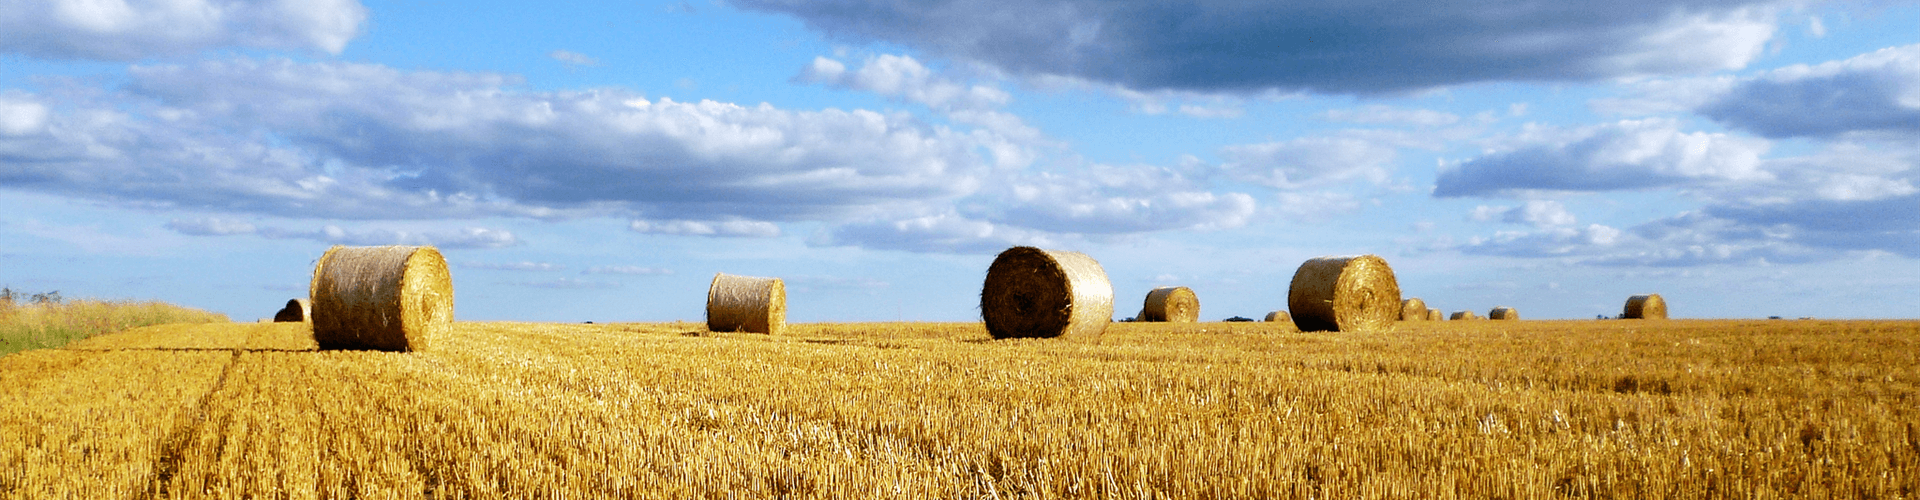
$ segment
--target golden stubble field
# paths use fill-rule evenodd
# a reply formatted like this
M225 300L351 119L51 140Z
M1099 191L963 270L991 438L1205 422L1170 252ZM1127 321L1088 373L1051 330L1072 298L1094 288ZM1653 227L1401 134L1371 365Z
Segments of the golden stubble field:
M1920 492L1920 321L1675 321L1404 322L1394 333L1306 333L1269 323L1116 324L1097 342L989 339L980 324L796 324L783 336L707 332L697 324L459 323L428 352L317 351L304 324L163 325L0 358L0 493L6 498L625 498L1575 498L1778 497L1915 498Z

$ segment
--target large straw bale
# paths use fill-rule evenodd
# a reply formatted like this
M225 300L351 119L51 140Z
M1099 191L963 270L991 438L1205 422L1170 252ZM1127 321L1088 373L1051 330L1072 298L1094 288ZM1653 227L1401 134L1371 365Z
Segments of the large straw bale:
M706 311L708 330L718 332L730 332L737 331L778 335L785 329L785 298L784 282L778 278L752 277L717 273L710 287Z
M1291 317L1287 311L1272 311L1265 316L1264 321L1269 322L1291 322Z
M1401 302L1400 291L1392 271L1385 260L1375 255L1323 257L1308 260L1299 267L1290 285L1288 308L1297 327L1302 331L1366 331L1390 329L1400 314Z
M1433 321L1442 321L1446 319L1444 311L1436 308L1430 308L1428 311L1428 320Z
M273 319L274 322L301 322L310 321L311 317L311 301L308 299L290 299L284 307L276 313Z
M1663 298L1658 294L1645 294L1643 295L1635 295L1629 298L1625 305L1622 317L1626 319L1668 319L1667 306Z
M1409 298L1402 301L1399 320L1404 321L1422 321L1427 320L1429 316L1427 307L1423 300L1418 298Z
M1167 286L1154 288L1146 297L1137 321L1190 323L1198 321L1200 304L1195 293L1187 287Z
M1454 321L1463 320L1475 320L1482 319L1477 314L1472 311L1466 310L1457 311L1452 314L1449 319Z
M391 246L357 247L333 246L318 260L310 288L312 329L315 341L323 349L369 349L395 351L418 351L426 349L433 339L443 334L454 319L454 300L450 274L441 253L431 246Z
M987 329L994 338L1094 338L1102 334L1112 320L1114 295L1105 271L1096 260L1082 253L1021 246L1002 251L989 267L981 295L981 313Z
M1499 306L1492 309L1486 318L1492 320L1519 320L1519 315L1516 309L1506 306Z

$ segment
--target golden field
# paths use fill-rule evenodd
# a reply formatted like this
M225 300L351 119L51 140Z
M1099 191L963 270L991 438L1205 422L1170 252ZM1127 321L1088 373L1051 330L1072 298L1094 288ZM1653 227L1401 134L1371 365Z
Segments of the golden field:
M1115 324L1096 342L990 340L979 323L793 324L783 336L707 332L697 323L596 325L462 322L425 352L316 351L304 323L150 326L0 358L0 498L1274 498L1915 498L1920 485L1920 321L1632 321L1404 322L1392 333L1303 333L1272 323Z

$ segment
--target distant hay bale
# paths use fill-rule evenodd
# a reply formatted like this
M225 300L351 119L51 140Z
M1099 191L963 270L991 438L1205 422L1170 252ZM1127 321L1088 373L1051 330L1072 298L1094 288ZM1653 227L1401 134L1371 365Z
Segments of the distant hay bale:
M1190 323L1198 320L1200 307L1196 294L1186 287L1158 287L1148 293L1137 321Z
M708 330L718 332L732 332L736 331L779 335L785 328L785 298L784 282L780 279L732 275L717 273L710 287L706 311Z
M1446 319L1444 311L1437 309L1428 309L1428 319L1431 321L1442 321Z
M1402 301L1399 320L1404 321L1423 321L1429 319L1428 311L1424 301L1418 298L1409 298Z
M454 300L450 274L443 257L433 246L389 246L357 247L333 246L316 263L310 290L310 317L314 338L320 349L369 349L393 351L420 351L426 349L432 339L443 334L453 321Z
M301 322L310 321L311 317L311 300L307 299L290 299L284 307L276 313L273 319L274 322Z
M1401 303L1400 291L1392 271L1385 260L1375 255L1323 257L1308 260L1299 267L1290 285L1288 308L1297 327L1302 331L1364 331L1389 329L1400 315Z
M1265 316L1264 321L1269 322L1291 322L1291 317L1287 311L1274 311L1269 313Z
M1050 250L1021 246L1007 249L999 254L989 268L982 290L980 309L986 328L994 338L1091 338L1101 335L1113 319L1112 287L1103 268L1093 258L1078 252Z
M1516 309L1506 306L1498 306L1489 311L1487 318L1491 320L1519 320L1519 315Z
M1466 320L1474 320L1481 319L1477 314L1471 311L1464 311L1458 311L1452 314L1449 319L1453 321Z
M1659 294L1645 294L1631 296L1626 303L1622 317L1626 319L1668 319L1667 304Z

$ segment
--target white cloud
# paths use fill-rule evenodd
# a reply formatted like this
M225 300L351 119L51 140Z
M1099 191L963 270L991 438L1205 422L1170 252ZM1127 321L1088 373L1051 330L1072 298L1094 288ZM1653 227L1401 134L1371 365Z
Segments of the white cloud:
M582 54L565 50L554 50L548 54L548 57L569 66L597 66L601 63L595 58Z
M1408 125L1423 127L1434 127L1454 124L1461 120L1459 116L1449 113L1423 109L1407 109L1382 105L1371 105L1360 108L1328 110L1319 116L1330 121L1373 124Z
M1717 133L1679 131L1678 122L1668 119L1629 120L1571 129L1530 124L1521 134L1505 139L1497 151L1440 169L1434 194L1441 197L1483 195L1532 190L1592 191L1695 186L1719 181L1752 182L1768 180L1773 176L1761 168L1760 156L1770 148L1766 141Z
M1754 131L1766 137L1829 137L1851 133L1896 133L1908 140L1920 133L1920 44L1882 49L1843 60L1811 65L1794 65L1769 71L1754 77L1742 79L1712 101L1697 107L1700 113L1728 125Z
M671 275L675 272L670 269L636 266L595 266L582 271L582 274L610 274L633 275Z
M936 253L995 253L1012 246L1026 245L1052 248L1067 238L1032 230L968 218L952 212L897 218L880 218L837 225L815 236L811 243L818 245L854 245L870 248Z
M1284 190L1321 186L1351 180L1363 180L1384 185L1390 178L1390 166L1397 156L1397 148L1380 142L1357 137L1313 136L1266 143L1226 146L1219 152L1225 163L1220 168L1236 178Z
M1471 219L1477 221L1496 221L1515 224L1522 224L1540 227L1571 226L1577 222L1576 217L1565 209L1561 203L1551 200L1530 200L1518 207L1497 207L1483 205L1475 208L1470 215Z
M43 132L48 121L49 111L47 106L41 103L32 95L14 90L0 91L0 136L24 136Z
M221 218L197 218L188 220L175 219L166 224L166 228L186 235L205 236L217 236L247 234L252 234L256 232L256 226L248 222Z
M869 92L905 102L921 104L937 111L980 110L996 108L1004 105L1012 99L1007 92L991 86L963 84L941 76L911 57L896 55L882 55L867 59L858 70L848 72L844 63L823 57L817 57L795 77L796 81Z
M630 223L630 230L642 233L695 236L740 237L767 238L780 236L781 232L778 226L770 222L743 220L705 221L683 220L653 221L635 220Z
M196 236L256 235L274 239L304 239L333 244L361 246L376 245L429 245L447 248L498 248L518 245L523 243L509 231L489 228L473 227L450 230L439 229L411 230L383 228L349 229L329 224L313 230L302 230L277 227L259 227L251 223L217 218L177 219L165 224L166 228L181 234Z
M541 262L522 261L520 262L463 262L459 264L460 267L470 269L517 271L546 272L564 270L566 266L558 264Z
M0 42L0 53L14 53L43 59L83 59L128 61L151 57L179 55L220 48L306 49L338 54L358 33L367 9L355 0L55 0L51 1L13 0L0 3Z

